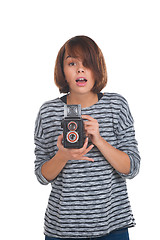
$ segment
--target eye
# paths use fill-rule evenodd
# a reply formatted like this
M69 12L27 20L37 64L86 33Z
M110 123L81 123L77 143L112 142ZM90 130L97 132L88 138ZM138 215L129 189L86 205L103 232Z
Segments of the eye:
M76 62L71 62L70 61L69 66L76 66Z

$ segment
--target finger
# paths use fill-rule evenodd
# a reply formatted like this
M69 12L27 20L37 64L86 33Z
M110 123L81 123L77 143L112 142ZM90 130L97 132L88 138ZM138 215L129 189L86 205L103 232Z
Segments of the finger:
M81 115L82 118L85 119L92 121L95 120L94 118L88 115Z
M86 150L88 143L88 136L85 140L83 147L78 149L73 149L75 148L71 149L69 150L73 152L71 153L74 154L80 155Z
M93 126L87 126L89 127L85 127L87 128L85 129L88 134L91 133L93 133L97 131L94 127L93 129Z
M88 143L88 137L86 137L83 147L79 149L81 151L79 152L83 152L87 147Z
M84 151L83 155L84 155L90 151L94 146L93 144L91 145Z
M57 146L61 146L62 145L63 135L64 134L62 134L58 136L57 142Z
M96 127L97 126L95 122L91 121L88 121L84 122L84 127L91 126Z
M85 129L85 134L87 138L89 137L87 131Z
M61 135L59 135L57 140L57 144L58 143L62 142L63 136Z
M94 162L94 159L87 157L81 157L81 160L85 160L89 161Z

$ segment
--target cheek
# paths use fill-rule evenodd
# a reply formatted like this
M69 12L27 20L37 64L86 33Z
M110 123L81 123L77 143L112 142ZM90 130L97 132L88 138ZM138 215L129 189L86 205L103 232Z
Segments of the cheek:
M71 77L71 73L69 69L64 68L64 72L65 78L67 81L68 83L70 81Z
M90 81L93 86L95 83L95 78L93 73L90 69L89 72L89 73L91 81Z
M95 81L93 77L91 77L90 85L93 87L95 83Z

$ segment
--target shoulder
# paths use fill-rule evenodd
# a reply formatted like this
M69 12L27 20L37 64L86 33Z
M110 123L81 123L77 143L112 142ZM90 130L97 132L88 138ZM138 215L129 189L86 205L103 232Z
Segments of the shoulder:
M114 104L120 107L125 106L129 105L128 104L128 103L125 97L118 93L115 93L105 92L102 99L105 101L108 101L109 103L114 105Z
M110 107L110 111L118 116L130 116L131 119L132 117L129 106L128 102L125 97L118 93L111 93L105 92L103 98L104 104L108 106L109 109Z
M64 105L64 104L59 97L57 98L55 98L55 99L44 102L41 106L39 112L41 115L44 115L50 112L57 112L61 110L62 107L63 109Z
M118 114L119 118L120 121L124 121L129 123L129 124L134 122L130 109L128 102L125 97L120 94L116 93L107 93L108 98L110 98L111 104L114 110L114 112L116 112Z

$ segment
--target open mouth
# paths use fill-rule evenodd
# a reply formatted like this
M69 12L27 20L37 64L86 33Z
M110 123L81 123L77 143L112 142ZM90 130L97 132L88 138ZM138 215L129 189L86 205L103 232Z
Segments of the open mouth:
M83 83L87 82L87 79L83 78L80 78L76 79L77 84L79 81L79 83Z

